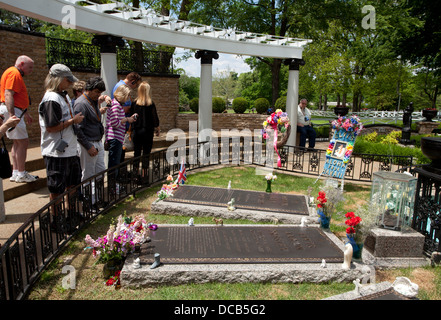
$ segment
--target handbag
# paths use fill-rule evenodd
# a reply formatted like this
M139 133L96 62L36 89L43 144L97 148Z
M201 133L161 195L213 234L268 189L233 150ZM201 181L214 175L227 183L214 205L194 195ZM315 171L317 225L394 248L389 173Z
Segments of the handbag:
M4 139L2 138L3 147L1 147L0 156L0 178L4 179L9 178L12 176L12 168L10 160L8 151L6 147Z
M123 143L123 150L125 150L127 152L134 151L134 147L133 138L132 139L133 132L130 125L128 130L125 134L124 140Z

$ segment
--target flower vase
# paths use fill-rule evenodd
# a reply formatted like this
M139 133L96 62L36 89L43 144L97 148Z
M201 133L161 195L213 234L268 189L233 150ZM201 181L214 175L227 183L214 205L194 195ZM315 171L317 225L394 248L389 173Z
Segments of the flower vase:
M355 259L359 260L362 259L363 242L357 241L356 240L354 235L352 234L347 234L347 237L349 241L353 248L353 253L352 258Z
M272 181L271 180L267 180L267 185L266 192L271 193L272 193L271 185Z
M106 262L103 267L103 277L104 279L108 279L113 276L114 276L117 271L121 269L123 260L119 258L113 258Z
M317 211L319 216L319 220L321 228L325 229L329 229L331 218L331 216L326 216L323 211L323 209L319 208Z

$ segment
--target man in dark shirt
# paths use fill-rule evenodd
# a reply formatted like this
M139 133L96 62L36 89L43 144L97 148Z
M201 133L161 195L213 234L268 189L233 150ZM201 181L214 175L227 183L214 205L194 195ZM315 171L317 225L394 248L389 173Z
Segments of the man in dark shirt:
M81 96L76 99L74 106L74 114L81 113L85 116L83 120L78 126L77 138L79 143L79 152L82 170L82 181L106 169L104 158L104 149L102 139L104 132L104 128L101 122L101 115L106 112L107 108L105 107L100 108L100 104L105 101L107 104L111 103L110 97L106 95L101 95L106 88L103 79L99 77L93 77L88 80L85 87L85 91Z

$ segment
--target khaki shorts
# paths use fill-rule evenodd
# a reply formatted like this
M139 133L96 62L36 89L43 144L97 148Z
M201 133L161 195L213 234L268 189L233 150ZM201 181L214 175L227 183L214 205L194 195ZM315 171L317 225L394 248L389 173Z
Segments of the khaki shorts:
M26 125L24 118L23 117L17 126L16 126L14 130L10 132L6 132L6 136L10 139L12 140L17 139L27 139L28 135ZM4 103L0 104L0 114L4 115L5 119L4 121L6 121L9 117L9 113L7 107ZM15 107L15 115L18 117L22 114L23 110L19 108Z

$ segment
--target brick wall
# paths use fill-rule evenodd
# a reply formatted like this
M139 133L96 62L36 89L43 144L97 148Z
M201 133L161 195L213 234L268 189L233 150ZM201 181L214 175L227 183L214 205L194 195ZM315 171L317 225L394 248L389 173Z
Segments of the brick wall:
M29 33L19 32L13 29L9 30L6 28L0 28L0 73L3 74L4 70L14 65L18 56L22 55L26 55L34 60L34 68L32 74L23 77L31 99L31 105L28 112L33 119L33 123L28 126L28 132L31 141L39 141L40 137L40 127L38 123L38 116L37 107L44 94L44 80L48 72L46 61L45 39L44 35L37 33ZM10 142L9 139L4 140Z
M222 114L212 113L212 126L213 130L218 131L222 129L239 129L237 130L248 129L252 131L256 129L262 129L263 127L262 123L265 121L268 116L267 115L253 114L236 114L220 113ZM189 129L189 121L198 121L198 114L178 114L176 118L176 127L186 131Z
M32 74L24 77L25 82L31 98L31 106L28 111L34 121L28 128L29 137L32 143L39 143L41 131L38 122L38 115L37 108L44 94L44 81L49 71L46 61L45 39L44 34L36 33L31 33L8 27L0 26L0 76L8 68L14 65L18 56L22 55L26 55L30 57L34 60L34 69ZM179 76L164 77L154 76L143 76L143 79L150 83L152 90L152 97L157 108L161 129L164 132L176 127L175 117L178 113L179 97ZM91 77L99 75L91 72L73 72L76 77L81 80L86 80ZM118 75L119 79L123 79L125 75ZM10 141L6 139L9 145Z

